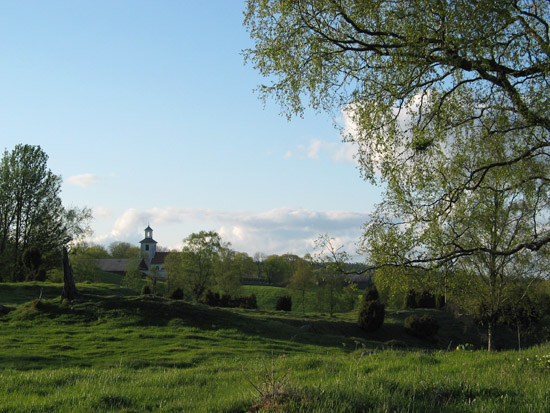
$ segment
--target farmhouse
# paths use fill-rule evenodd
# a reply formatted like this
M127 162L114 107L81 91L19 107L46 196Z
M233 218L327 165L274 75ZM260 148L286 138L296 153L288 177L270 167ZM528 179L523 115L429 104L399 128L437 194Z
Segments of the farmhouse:
M140 241L140 246L142 259L139 265L139 269L145 276L153 268L157 269L161 277L165 277L164 264L166 258L169 252L157 252L157 242L153 238L153 230L148 226L145 230L145 235L144 239ZM121 275L125 275L127 266L130 259L126 258L118 259L115 258L111 259L98 259L98 266L102 271L109 272Z

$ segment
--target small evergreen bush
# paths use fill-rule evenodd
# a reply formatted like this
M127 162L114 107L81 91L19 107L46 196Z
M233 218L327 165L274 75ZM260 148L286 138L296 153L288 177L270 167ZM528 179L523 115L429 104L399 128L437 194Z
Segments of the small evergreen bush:
M222 294L220 298L220 302L219 305L221 307L229 308L234 307L233 305L233 301L230 295L228 294Z
M276 310L279 311L291 311L292 304L292 300L291 296L287 295L282 296L278 297L276 305Z
M252 294L248 297L246 297L246 307L244 308L252 309L256 309L258 308L257 304L257 300L255 295L254 293L250 293Z
M152 293L151 289L149 285L144 285L141 290L141 295L148 295Z
M385 306L377 300L375 301L367 301L363 299L359 308L358 317L358 323L359 327L365 331L370 332L376 331L383 325L385 314Z
M439 326L436 320L432 317L426 314L420 317L415 314L408 316L404 321L404 326L407 333L418 338L425 339L431 338L438 332Z
M220 296L219 292L213 292L209 289L205 294L201 301L201 303L214 307L238 308L251 309L257 309L257 303L256 296L252 293L249 297L244 296L232 297L228 294L224 294Z
M436 297L431 293L427 290L417 291L413 289L409 290L404 299L404 308L408 309L423 308L436 308Z
M214 307L220 305L220 298L219 293L215 293L208 289L201 301L201 303Z
M379 294L377 289L376 286L372 285L366 289L365 290L362 299L366 301L375 301L379 300Z
M410 289L405 296L404 301L404 308L407 309L413 309L417 307L416 298L416 293L414 289Z
M436 304L436 300L434 295L432 294L427 290L422 290L416 294L416 300L417 308L435 308Z
M176 300L183 300L184 296L184 293L182 289L179 287L172 291L169 297L170 298Z

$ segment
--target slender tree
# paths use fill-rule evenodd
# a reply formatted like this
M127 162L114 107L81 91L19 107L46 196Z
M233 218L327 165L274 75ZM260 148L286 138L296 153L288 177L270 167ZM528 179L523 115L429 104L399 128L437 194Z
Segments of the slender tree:
M288 288L296 292L300 295L300 301L303 313L305 314L305 310L306 292L310 291L314 287L316 283L315 276L312 268L312 264L303 259L299 259L296 264L296 269L292 277Z

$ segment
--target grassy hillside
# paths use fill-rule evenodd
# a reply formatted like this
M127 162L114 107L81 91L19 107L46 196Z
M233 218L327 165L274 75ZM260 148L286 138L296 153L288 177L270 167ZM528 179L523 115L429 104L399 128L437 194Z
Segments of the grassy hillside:
M463 336L464 327L443 312L433 312L444 326L438 340L427 342L410 338L403 332L402 321L407 312L390 313L382 330L368 335L355 326L355 313L340 314L333 318L319 314L284 313L269 311L215 309L161 298L129 296L127 290L105 284L79 285L82 295L74 304L64 304L59 301L60 284L0 284L0 302L7 303L8 297L17 309L0 318L0 384L0 412L93 411L277 411L462 411L549 411L547 388L549 370L541 357L550 353L550 345L534 348L520 354L513 352L496 353L444 351L452 339L452 347L473 337ZM39 286L43 288L41 301L36 300Z
M272 286L242 286L243 295L249 295L253 293L257 296L258 309L268 311L275 309L277 300L281 295L290 295L292 298L292 312L302 313L301 299L300 294L285 288ZM306 292L305 298L305 313L311 313L316 312L318 306L317 301L316 290Z

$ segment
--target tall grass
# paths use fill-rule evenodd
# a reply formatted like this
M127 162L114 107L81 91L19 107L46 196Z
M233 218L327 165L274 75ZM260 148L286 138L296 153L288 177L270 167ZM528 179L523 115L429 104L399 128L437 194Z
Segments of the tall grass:
M243 355L230 357L214 362L205 361L195 366L181 367L153 367L137 368L126 362L103 368L65 368L24 371L9 369L1 373L3 390L0 394L0 412L49 411L160 411L227 412L246 411L255 405L257 409L278 408L282 411L326 411L337 412L370 411L422 412L443 411L447 412L486 411L542 412L550 409L548 393L549 372L518 362L515 351L491 354L484 352L439 353L407 352L385 350L362 355L359 350L345 354L297 354L288 356L279 355L248 358ZM267 365L269 370L273 361L276 370L275 377L284 377L283 387L273 400L262 398L251 382L260 386ZM529 352L545 351L550 353L550 347L546 346Z
M391 312L382 330L368 335L356 327L354 312L333 317L315 313L302 317L299 312L286 313L267 311L217 309L159 298L117 295L122 291L101 285L82 287L83 295L76 303L61 303L58 298L35 300L35 284L30 284L26 293L12 289L12 293L21 298L26 294L34 300L18 305L16 310L0 318L0 412L149 411L229 412L258 411L350 412L355 411L429 412L434 411L455 412L550 411L550 369L545 365L543 356L550 354L550 344L521 352L445 351L447 347L454 349L462 332L448 314L433 311L445 325L440 342L426 342L406 336L401 321L409 312ZM416 350L390 349L389 339ZM305 331L300 327L308 323L314 329ZM258 391L267 387L278 391ZM453 347L445 344L456 339Z

